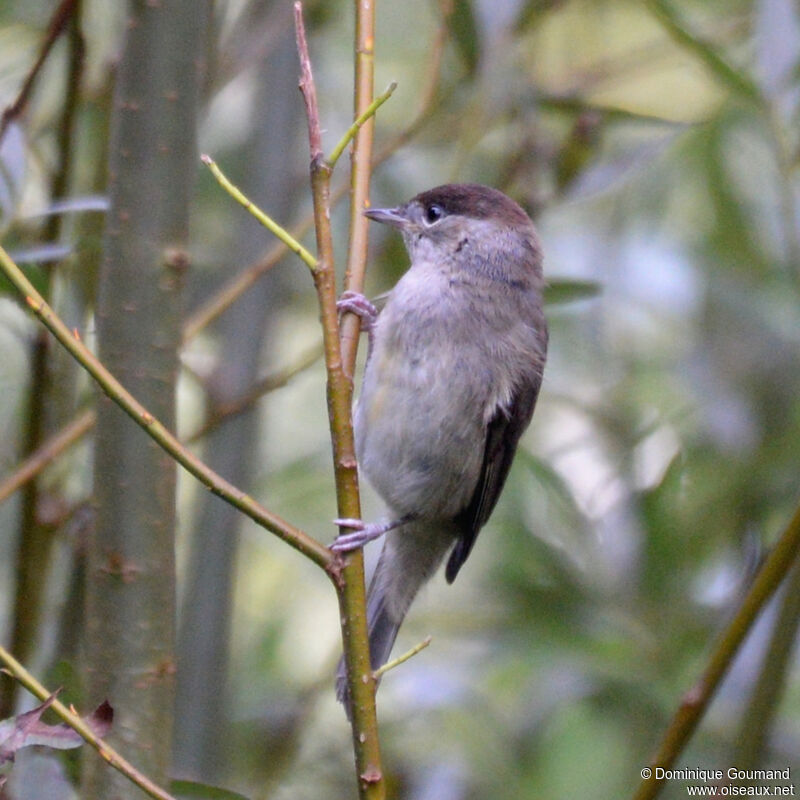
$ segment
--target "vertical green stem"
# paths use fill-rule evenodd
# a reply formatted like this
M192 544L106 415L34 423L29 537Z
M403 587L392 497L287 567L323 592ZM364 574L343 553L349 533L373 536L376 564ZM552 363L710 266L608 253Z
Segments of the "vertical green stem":
M360 517L360 503L351 410L352 400L352 364L349 372L345 370L336 303L337 296L332 233L330 221L330 182L332 167L323 157L318 107L300 1L296 0L294 7L298 49L301 67L300 87L305 98L311 160L311 178L318 257L313 273L319 301L327 376L327 398L333 451L338 513L342 517ZM366 619L366 596L364 582L363 554L360 549L327 567L337 589L352 711L351 720L359 793L362 800L384 800L385 784L382 769L375 704L375 681L370 666ZM357 30L371 29L358 15L375 13L370 2L357 4ZM360 186L368 185L370 164L368 157L363 163L366 174L358 179ZM355 112L356 119L373 100L369 97L363 108ZM360 60L356 43L356 64ZM354 359L356 341L351 352Z

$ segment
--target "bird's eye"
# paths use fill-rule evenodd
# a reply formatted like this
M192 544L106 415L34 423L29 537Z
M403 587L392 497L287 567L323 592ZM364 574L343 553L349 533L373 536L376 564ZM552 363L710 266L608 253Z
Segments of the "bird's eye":
M434 224L444 216L444 209L439 205L434 203L426 207L424 213L425 221L430 225Z

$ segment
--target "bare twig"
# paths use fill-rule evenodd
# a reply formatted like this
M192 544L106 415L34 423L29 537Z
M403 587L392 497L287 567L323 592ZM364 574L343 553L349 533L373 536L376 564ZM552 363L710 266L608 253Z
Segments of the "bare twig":
M321 566L327 568L336 560L328 549L305 533L263 507L245 493L222 478L181 444L178 439L147 411L105 368L95 355L76 338L48 305L2 247L0 247L0 268L25 298L32 311L95 380L106 394L115 402L167 452L210 490Z
M221 424L251 408L254 404L266 394L284 386L294 377L318 361L322 354L322 347L320 343L316 343L300 355L296 362L287 367L282 368L265 376L252 385L244 395L222 405L218 405L213 408L209 419L186 439L187 443L192 443L207 435Z
M310 173L319 264L313 275L319 302L325 354L329 419L332 441L338 512L340 517L360 517L360 504L351 411L352 395L351 371L345 369L341 353L340 329L336 307L336 283L330 215L330 180L333 166L322 157L320 123L300 0L294 4L298 51L301 67L300 87L305 101L309 129ZM337 590L350 698L352 732L359 791L362 800L382 800L385 796L385 785L381 760L375 704L375 684L370 667L366 620L366 595L364 581L363 553L359 550L346 556L343 568L331 573ZM356 92L359 97L368 84L368 97L356 106L355 118L359 119L372 102L371 73L359 81L360 49L356 46ZM370 154L368 148L364 153L364 167L358 177L359 192L351 195L351 206L360 205L368 187ZM374 14L372 3L357 2L356 31L371 29L371 23L363 16ZM356 131L354 153L365 131L371 130L372 115ZM371 55L372 40L368 48Z
M87 432L93 427L96 421L96 414L92 409L82 412L77 416L66 426L44 442L38 449L27 458L7 477L0 484L0 504L4 501L57 457L74 444Z
M282 241L288 248L294 252L313 270L317 267L317 262L313 255L284 228L278 224L239 190L223 173L210 156L202 154L201 159L209 168L215 178L225 191L239 203L265 227Z
M197 310L188 317L183 328L183 342L184 346L235 303L238 298L257 282L259 278L276 265L289 250L284 241L278 240L265 255L228 281L225 285ZM291 230L292 237L298 240L308 232L313 225L313 214L308 214L305 219Z
M328 164L333 168L346 147L355 137L363 125L374 116L380 106L389 99L397 87L397 82L392 82L383 94L380 95L359 115L334 149L327 159Z
M322 148L321 129L316 91L309 53L302 12L302 6L301 2L295 2L294 7L295 27L298 51L300 58L301 74L299 85L306 107L306 113L308 128L309 149L312 162L319 160L322 156Z
M755 768L761 763L787 684L787 680L793 665L793 659L800 627L800 560L796 562L785 584L780 606L773 623L769 642L746 708L740 720L735 753L733 761L741 770Z
M657 753L650 763L651 777L643 780L634 796L634 800L650 800L658 795L665 781L655 778L657 767L668 769L672 766L693 733L732 662L734 657L763 607L781 583L797 558L800 548L800 506L792 519L757 574L753 583L734 617L723 633L712 653L705 671L697 683L686 693L663 738Z
M0 120L0 139L1 141L11 121L21 114L27 104L36 81L54 45L65 29L67 23L75 9L77 0L62 0L53 13L51 17L45 37L36 60L28 73L24 82L14 102L5 109Z
M99 753L103 760L138 786L148 795L159 800L177 800L173 796L152 781L138 770L113 748L93 732L90 727L78 714L76 714L55 698L50 706L57 715ZM8 652L0 645L0 659L6 666L8 672L36 697L43 701L52 697L52 693L41 684Z
M433 638L429 635L415 646L401 655L389 661L374 671L373 675L376 681L380 679L386 672L399 666L409 660L430 645Z
M350 291L362 291L366 266L368 237L367 232L368 221L362 211L369 206L369 184L374 136L374 124L371 119L359 129L353 141L351 160L350 186L351 194L348 256L343 287ZM374 88L374 6L370 0L356 0L354 110L357 118L371 105ZM355 362L360 321L355 314L347 313L343 315L341 331L343 363L346 374L352 378Z
M256 283L259 278L279 262L289 248L280 240L265 255L228 281L219 291L188 318L184 327L183 338L184 345L233 305L240 296ZM416 134L429 117L438 94L441 75L441 65L444 48L449 31L449 20L452 9L452 0L442 0L442 21L433 40L427 66L424 72L428 77L417 112L410 124L382 147L373 160L373 170L387 160ZM312 228L314 221L313 211L290 229L292 237L299 240ZM332 190L330 202L332 208L349 192L349 184L343 184Z

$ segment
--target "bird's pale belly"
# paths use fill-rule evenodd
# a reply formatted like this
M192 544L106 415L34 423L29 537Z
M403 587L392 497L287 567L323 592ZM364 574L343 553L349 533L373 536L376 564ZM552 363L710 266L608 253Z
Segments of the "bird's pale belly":
M479 446L483 440L482 405L474 390L452 392L453 376L443 369L435 370L437 358L420 359L427 366L423 369L409 360L394 369L385 368L385 354L375 353L378 360L363 388L357 412L357 452L362 469L374 487L396 514L419 514L425 508L427 518L452 518L468 504L478 478L483 454Z

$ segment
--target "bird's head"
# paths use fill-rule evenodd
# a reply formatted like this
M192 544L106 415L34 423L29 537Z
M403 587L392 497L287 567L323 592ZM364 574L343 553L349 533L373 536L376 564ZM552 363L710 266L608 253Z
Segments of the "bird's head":
M363 213L371 219L398 228L401 232L413 266L418 261L433 263L455 270L525 273L528 278L541 278L541 248L532 221L520 206L500 191L480 184L446 184L421 193L403 205L393 208L370 208Z

